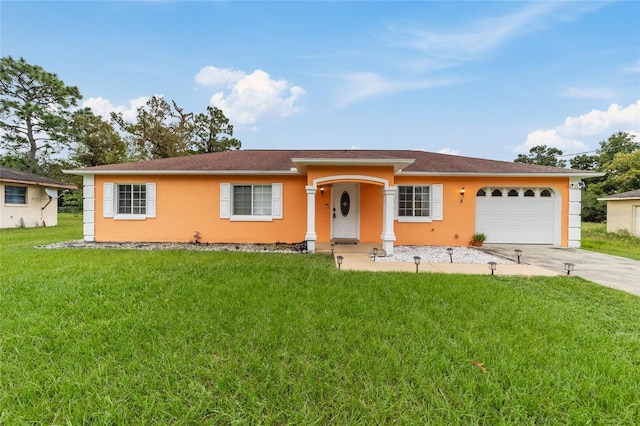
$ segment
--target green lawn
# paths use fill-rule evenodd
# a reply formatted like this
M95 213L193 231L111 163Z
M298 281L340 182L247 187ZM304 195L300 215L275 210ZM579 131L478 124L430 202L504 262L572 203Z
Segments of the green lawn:
M329 256L225 252L34 249L35 244L81 238L79 218L64 216L57 228L0 230L0 424L194 425L203 424L409 424L462 425L583 424L636 425L640 414L640 298L575 278L520 278L400 273L337 272Z
M592 251L640 260L640 239L628 233L621 232L617 233L608 233L606 230L606 224L602 223L582 223L582 229L581 248Z

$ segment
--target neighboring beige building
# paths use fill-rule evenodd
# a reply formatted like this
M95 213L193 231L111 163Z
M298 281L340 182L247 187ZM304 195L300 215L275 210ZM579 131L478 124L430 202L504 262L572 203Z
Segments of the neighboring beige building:
M53 226L57 225L58 194L60 189L76 189L76 186L45 177L0 166L0 192L3 198L0 204L0 228L34 227L39 226Z
M640 189L622 193L610 195L602 198L598 198L598 201L607 201L607 232L616 232L621 230L625 230L636 236L640 237Z

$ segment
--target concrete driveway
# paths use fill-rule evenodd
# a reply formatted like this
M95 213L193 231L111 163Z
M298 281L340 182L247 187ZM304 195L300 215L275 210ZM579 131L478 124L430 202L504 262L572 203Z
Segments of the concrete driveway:
M532 265L538 266L561 273L565 272L564 263L574 263L575 269L571 274L599 284L628 292L640 296L640 261L578 249L539 245L484 244L482 250L494 255L516 260L515 249L522 249L521 262Z

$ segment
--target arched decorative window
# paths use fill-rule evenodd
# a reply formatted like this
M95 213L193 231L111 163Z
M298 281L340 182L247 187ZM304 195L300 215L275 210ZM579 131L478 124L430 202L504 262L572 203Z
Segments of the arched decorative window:
M486 191L483 189L479 189L476 195L478 197L485 197L486 195Z
M527 189L526 191L525 189L524 196L527 197L533 197L535 196L535 192L531 189Z
M502 197L502 191L498 189L494 189L491 194L493 198L494 197Z
M340 210L343 217L347 217L349 213L350 209L351 200L348 192L344 191L341 196L340 201Z
M546 189L545 189L541 191L540 196L543 197L551 197L551 193L550 190Z
M508 197L517 197L519 196L519 192L517 190L513 189L512 189L508 191Z

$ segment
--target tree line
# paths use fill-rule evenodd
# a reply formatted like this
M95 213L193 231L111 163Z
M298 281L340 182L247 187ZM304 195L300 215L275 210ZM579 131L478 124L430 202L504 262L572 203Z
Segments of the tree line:
M23 58L16 60L8 56L0 59L0 135L1 139L0 164L15 169L35 173L80 185L79 178L61 173L64 169L232 150L241 148L241 142L233 137L233 127L221 109L209 106L201 113L187 112L174 101L169 102L162 97L153 96L144 106L137 108L135 120L127 122L122 113L111 113L109 121L104 119L89 108L78 108L78 102L83 98L77 86L68 86L56 75L28 62ZM597 202L597 198L614 193L640 189L640 146L628 132L617 132L601 143L594 155L580 154L568 160L571 168L606 173L603 177L587 179L583 197L582 219L586 221L599 222L606 220L606 203ZM528 156L520 153L514 161L565 168L567 164L560 149L540 145L530 149Z
M569 160L569 164L572 169L601 172L605 176L585 179L585 188L582 195L582 220L588 222L602 222L606 220L606 202L597 202L597 199L608 195L640 189L640 143L634 141L634 136L627 132L617 132L599 143L599 148L591 155L583 153L575 156ZM541 145L531 148L528 155L519 154L513 162L544 165L558 167L566 167L567 163L562 157L564 152L556 148Z
M144 106L137 109L135 120L131 122L125 120L122 113L112 113L107 121L88 108L78 108L78 102L83 98L78 87L66 85L55 73L48 72L38 65L29 64L24 58L17 59L7 56L0 58L0 133L2 144L0 155L0 164L15 169L35 173L65 181L72 181L75 177L63 174L61 170L66 168L85 167L116 163L240 149L242 143L233 136L233 127L221 109L209 106L201 113L187 112L174 101L169 102L162 97L153 96Z

